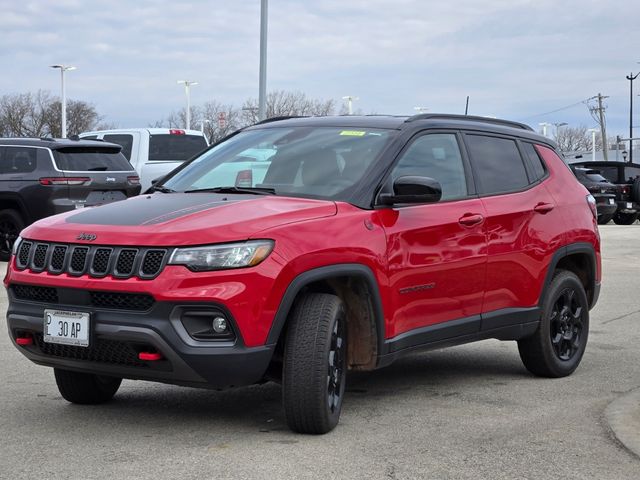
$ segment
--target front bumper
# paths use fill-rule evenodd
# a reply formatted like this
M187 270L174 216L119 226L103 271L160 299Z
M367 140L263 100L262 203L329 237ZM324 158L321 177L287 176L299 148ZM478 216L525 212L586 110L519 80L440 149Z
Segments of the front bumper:
M16 347L28 358L37 364L81 372L207 388L223 388L252 384L262 380L272 358L274 346L245 347L239 334L235 340L210 342L192 340L176 318L176 309L193 307L194 304L183 303L157 302L149 309L143 312L96 308L82 303L82 294L71 304L56 304L55 309L88 312L91 319L90 347L72 347L46 343L42 340L44 309L53 307L43 302L34 302L17 299L13 291L9 289L9 306L7 314L7 322L9 334ZM138 352L149 350L160 352L163 358L158 361L143 361L138 358ZM18 345L15 340L17 336L30 335L34 340L32 345ZM202 307L205 303L196 303L196 307Z

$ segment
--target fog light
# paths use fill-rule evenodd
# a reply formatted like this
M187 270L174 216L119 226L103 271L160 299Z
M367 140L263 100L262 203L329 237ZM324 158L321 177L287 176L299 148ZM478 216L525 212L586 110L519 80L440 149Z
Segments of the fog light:
M212 327L215 332L220 334L228 332L227 331L227 322L225 318L223 317L215 317L212 324Z

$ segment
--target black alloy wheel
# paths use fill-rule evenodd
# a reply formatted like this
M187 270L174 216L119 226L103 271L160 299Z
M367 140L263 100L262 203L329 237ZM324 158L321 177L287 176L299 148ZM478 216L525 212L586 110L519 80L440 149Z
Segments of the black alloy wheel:
M9 259L14 244L24 226L24 222L19 214L13 210L8 209L0 211L0 260L5 261Z
M557 356L561 360L568 361L579 351L581 342L581 336L583 328L582 318L583 314L583 308L577 300L577 296L575 290L571 288L566 288L560 295L555 303L554 303L550 318L550 336L552 345Z

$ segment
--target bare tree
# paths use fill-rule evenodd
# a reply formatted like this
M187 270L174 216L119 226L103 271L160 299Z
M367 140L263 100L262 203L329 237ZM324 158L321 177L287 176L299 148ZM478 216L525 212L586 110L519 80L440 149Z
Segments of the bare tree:
M593 140L591 132L589 132L586 126L581 125L577 127L570 127L568 126L558 129L554 139L558 145L559 149L564 152L588 151L592 149L592 142ZM600 133L597 133L595 137L596 143L596 150L602 150L603 141Z
M47 91L40 90L35 93L29 93L6 95L0 97L0 135L18 137L40 137L50 135L56 137L61 136L61 103L59 99L53 96ZM67 128L69 136L94 129L101 119L94 106L86 102L74 100L70 100L67 105Z
M325 100L308 98L303 92L296 91L291 92L280 90L271 92L267 95L266 106L266 117L270 118L282 116L299 116L330 115L334 113L335 109L335 102L333 99ZM243 123L247 125L258 122L258 101L255 99L249 99L243 104L242 111L242 117Z

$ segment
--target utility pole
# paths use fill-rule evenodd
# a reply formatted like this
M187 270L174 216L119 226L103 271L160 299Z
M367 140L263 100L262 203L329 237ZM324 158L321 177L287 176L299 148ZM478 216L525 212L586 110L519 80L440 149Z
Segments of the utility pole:
M465 116L468 115L469 100L469 96L467 96L466 99L465 112Z
M359 97L348 95L347 96L343 96L342 99L347 101L348 113L348 115L353 115L353 104L352 106L353 101L358 100L359 100Z
M597 99L598 106L589 106L589 110L591 114L595 121L599 124L602 137L603 145L603 157L605 161L608 161L608 143L606 133L606 126L604 112L606 108L603 104L603 100L610 97L598 93L598 95L587 100Z
M634 75L631 71L631 74L625 77L630 81L630 99L629 122L629 162L632 163L633 161L633 100L633 82L640 74L640 72Z

